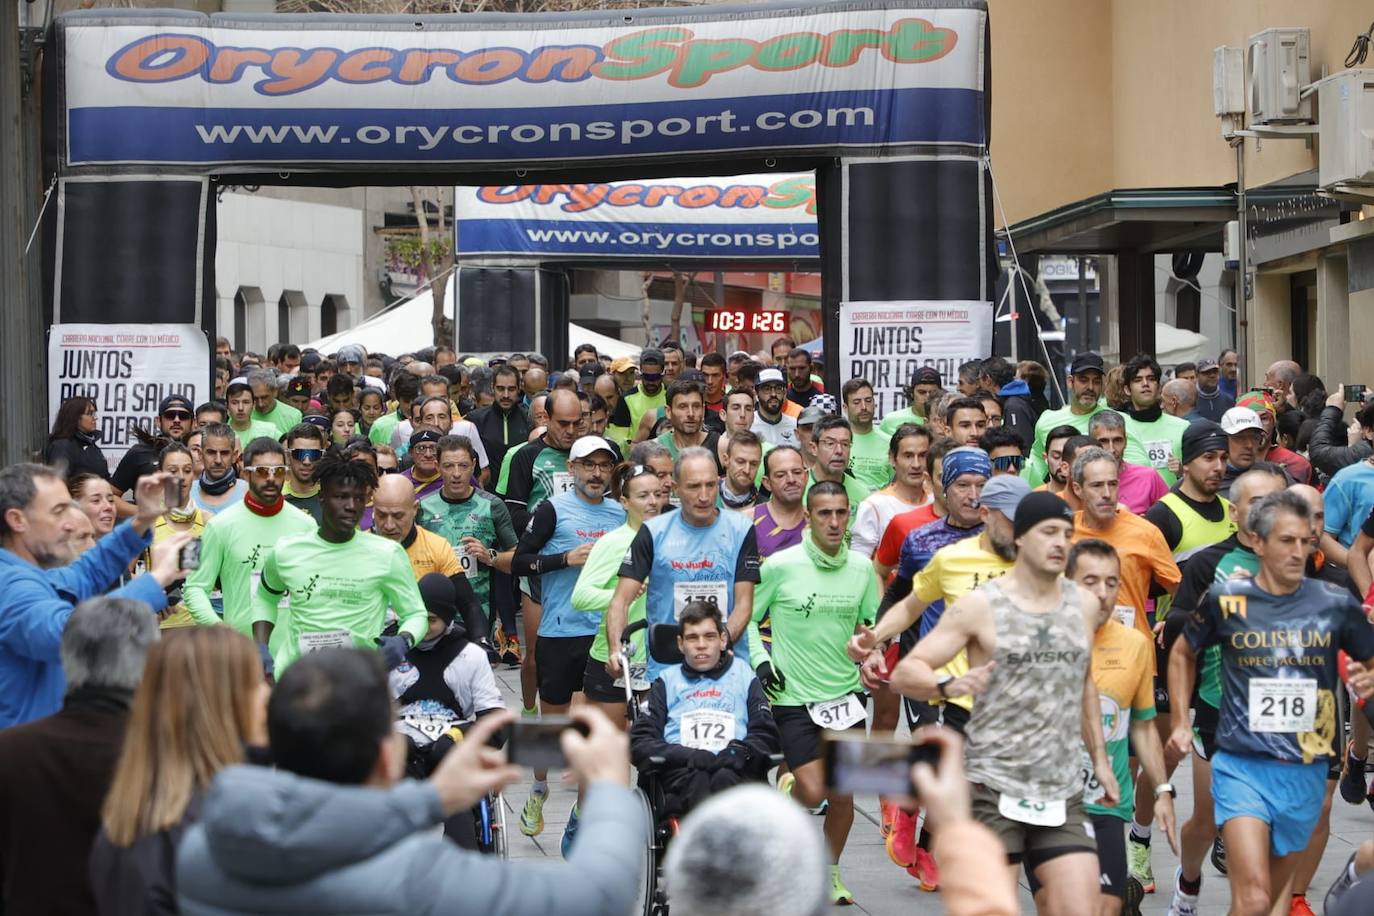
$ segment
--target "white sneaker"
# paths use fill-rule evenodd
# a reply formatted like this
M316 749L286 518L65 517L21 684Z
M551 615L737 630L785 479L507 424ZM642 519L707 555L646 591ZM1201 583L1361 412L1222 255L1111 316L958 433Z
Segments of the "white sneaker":
M1199 895L1192 895L1182 892L1179 886L1181 879L1181 867L1177 867L1175 875L1175 887L1168 912L1168 916L1196 916L1199 899Z

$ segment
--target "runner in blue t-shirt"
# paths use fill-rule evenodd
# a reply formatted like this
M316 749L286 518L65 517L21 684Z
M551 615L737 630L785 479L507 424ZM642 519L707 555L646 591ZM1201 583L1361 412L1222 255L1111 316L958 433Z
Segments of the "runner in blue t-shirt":
M535 510L516 548L511 568L515 575L540 578L543 610L535 644L540 708L542 715L562 715L568 713L575 693L581 692L588 655L601 622L600 614L574 610L571 598L579 573L595 542L625 522L625 511L616 501L606 498L610 476L616 462L614 449L601 437L585 436L575 441L568 455L568 466L573 478L573 488L541 503ZM534 771L534 787L520 817L520 831L529 837L543 830L543 805L548 796L547 771ZM577 828L579 808L575 805L561 844L566 857Z
M1297 493L1282 490L1265 497L1250 510L1248 523L1261 566L1253 578L1235 578L1213 585L1170 652L1169 687L1171 697L1191 697L1197 670L1196 655L1208 646L1220 646L1223 685L1212 770L1215 815L1228 851L1228 871L1234 912L1268 912L1286 886L1320 816L1325 792L1329 756L1334 754L1339 727L1335 694L1339 681L1336 655L1341 649L1367 665L1374 662L1374 630L1349 592L1304 577L1307 558L1318 535L1310 505ZM1170 912L1193 912L1197 905L1196 889L1179 883ZM1183 724L1169 739L1175 753L1186 755L1194 743L1191 729Z
M610 646L617 646L627 621L628 608L644 582L648 582L646 614L649 625L675 623L683 608L694 599L717 604L725 618L734 655L748 662L750 648L745 634L753 611L754 585L760 581L759 560L752 520L741 513L720 510L716 498L719 477L714 454L705 448L691 447L680 452L674 464L674 476L681 509L646 521L632 542L620 572L620 579L608 610L607 623ZM648 678L652 682L666 666L650 656ZM619 659L613 652L606 667L615 678L620 675Z

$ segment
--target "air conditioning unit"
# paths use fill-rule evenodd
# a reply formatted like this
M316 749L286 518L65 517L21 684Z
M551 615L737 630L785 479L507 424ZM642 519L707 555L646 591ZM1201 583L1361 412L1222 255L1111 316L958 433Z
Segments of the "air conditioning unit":
M1310 44L1310 30L1305 28L1270 28L1251 36L1247 44L1246 77L1249 90L1251 125L1311 123L1312 119L1312 102L1310 97L1302 99L1301 92L1311 81Z
M1362 196L1374 195L1374 69L1358 69L1339 72L1318 82L1319 116L1319 184L1325 190L1338 192L1342 189L1364 189L1352 192Z

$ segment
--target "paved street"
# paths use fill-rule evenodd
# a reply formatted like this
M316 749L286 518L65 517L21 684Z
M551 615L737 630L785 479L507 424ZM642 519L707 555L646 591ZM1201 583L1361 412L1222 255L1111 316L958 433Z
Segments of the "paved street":
M856 819L842 863L844 877L857 902L852 912L889 916L943 913L939 895L921 892L915 881L889 861L878 833L879 815L877 797L859 797L856 804ZM511 789L506 794L512 858L558 857L559 843L574 796L573 788L557 784L557 774L551 774L551 799L545 808L546 826L542 835L532 839L524 837L517 830L518 814L528 791L528 781ZM1309 898L1318 913L1326 890L1360 840L1374 836L1374 815L1367 807L1353 808L1336 799L1333 815L1332 836ZM1150 916L1166 913L1176 861L1161 837L1154 844L1154 869L1161 890L1147 897L1141 912ZM1228 910L1229 894L1226 881L1207 862L1204 866L1204 886L1199 916L1220 916ZM519 709L519 672L498 667L496 674L509 708ZM1183 819L1191 809L1191 774L1186 765L1173 779L1181 794L1177 810ZM1022 881L1021 894L1023 912L1034 913L1032 900Z

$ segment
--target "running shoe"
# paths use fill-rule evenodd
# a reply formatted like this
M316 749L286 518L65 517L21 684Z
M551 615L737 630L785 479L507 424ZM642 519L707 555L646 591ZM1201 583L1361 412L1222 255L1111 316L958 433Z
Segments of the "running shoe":
M894 812L897 807L889 802L880 800L880 836L885 839L889 836L892 830L892 823L895 816Z
M1351 744L1348 744L1344 756L1344 765L1339 782L1339 791L1343 800L1349 804L1357 805L1367 796L1369 787L1366 778L1366 761L1353 756L1350 751Z
M1141 916L1140 907L1146 894L1140 882L1132 875L1128 875L1126 880L1125 895L1123 910L1123 916Z
M578 806L574 805L570 813L570 815L560 842L560 850L563 858L567 859L573 844L579 823L580 817L580 812Z
M1168 912L1168 916L1196 916L1199 899L1199 895L1191 895L1183 893L1179 886L1181 879L1181 866L1175 872L1175 888Z
M548 798L546 793L531 792L521 812L519 827L521 833L531 837L539 835L543 831L544 825L543 807Z
M1310 906L1306 898L1305 894L1301 895L1296 894L1291 897L1289 916L1317 916Z
M489 666L496 667L501 661L501 653L497 648L490 640L483 638L477 643L486 653Z
M933 892L938 890L940 877L938 865L933 855L928 851L919 847L915 847L915 863L907 869L908 873L919 881L920 890L927 892Z
M917 864L916 819L913 815L898 809L894 818L891 830L884 843L888 856L895 865L902 868L909 868Z
M828 799L822 799L819 804L812 808L808 809L809 813L814 816L824 816L828 810Z
M841 877L838 865L831 865L831 897L833 905L842 906L854 905L854 899L852 894L845 885Z
M1339 875L1328 890L1324 899L1324 912L1329 913L1333 911L1341 898L1355 882L1354 865L1356 854L1352 853Z
M790 797L792 796L795 783L795 775L790 772L784 774L778 778L776 787L779 792L785 796Z
M519 668L521 665L521 649L519 640L515 635L506 637L502 646L501 658L504 664L511 668Z
M1152 872L1151 855L1151 846L1138 842L1128 837L1127 847L1128 853L1128 873L1136 878L1141 885L1144 893L1151 894L1155 892L1156 887Z
M1225 845L1222 837L1219 833L1215 838L1210 855L1210 860L1213 865L1222 876L1227 876L1227 862Z

